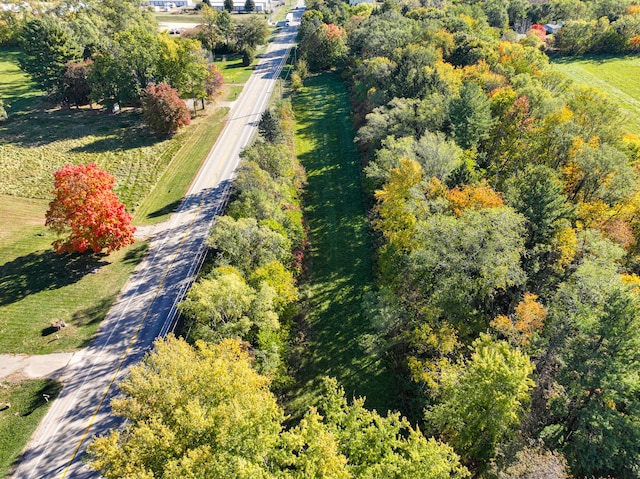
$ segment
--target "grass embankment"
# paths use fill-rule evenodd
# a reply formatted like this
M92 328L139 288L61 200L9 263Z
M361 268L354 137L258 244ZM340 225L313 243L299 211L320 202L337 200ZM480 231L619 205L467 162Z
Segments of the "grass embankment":
M310 277L305 291L308 328L305 341L298 352L299 360L296 389L292 391L292 410L298 412L306 405L313 404L318 392L319 380L324 376L335 376L345 389L347 396L367 396L367 406L375 408L384 413L392 405L395 394L394 381L383 361L368 354L358 343L363 334L370 332L368 319L364 316L361 304L363 293L371 289L374 281L371 257L372 252L361 187L358 154L353 142L353 131L346 87L337 75L326 74L308 79L305 86L294 98L296 125L296 153L307 171L308 181L305 197L305 208L312 248L310 252Z
M49 403L45 399L43 394L47 395L50 402L60 393L61 385L57 381L42 379L44 380L5 380L0 383L0 432L0 477L6 477L12 465L19 455L34 430L47 411Z
M632 55L615 57L600 56L568 57L553 59L553 66L580 85L597 88L607 94L618 103L627 116L626 127L628 133L640 134L640 84L637 80L640 76L640 56Z

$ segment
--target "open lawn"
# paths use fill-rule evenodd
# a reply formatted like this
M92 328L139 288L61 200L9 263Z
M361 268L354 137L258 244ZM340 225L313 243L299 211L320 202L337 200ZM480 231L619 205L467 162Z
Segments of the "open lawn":
M171 138L155 136L146 129L138 112L128 109L114 116L103 111L77 110L34 110L14 112L8 121L0 124L0 235L0 352L39 354L77 349L87 344L147 248L146 243L137 243L122 251L106 256L55 255L51 247L54 237L44 226L44 218L53 185L52 173L66 163L96 163L116 176L116 192L134 215L134 224L155 223L164 220L179 203L223 125L223 118L228 110L223 107L208 115L199 114L190 126ZM56 336L50 325L60 318L69 325Z
M336 74L326 74L307 79L304 87L294 98L296 129L295 145L296 153L307 171L308 183L304 201L312 248L310 252L310 276L306 289L307 328L304 332L306 339L297 352L294 361L299 367L295 389L291 393L291 412L298 413L307 404L313 404L318 393L319 381L323 376L335 376L345 389L347 396L367 396L366 404L384 413L392 406L396 392L394 380L383 361L368 354L360 344L361 337L370 331L368 319L364 316L361 304L363 294L371 289L374 281L372 269L370 237L363 203L358 154L353 142L353 132L346 87Z
M214 62L220 69L223 75L225 85L226 84L245 84L252 73L255 65L255 63L247 67L242 65L242 57L238 55L225 55L223 56L217 56L214 61Z
M18 62L19 52L16 50L0 49L0 98L4 102L6 111L10 114L28 109L42 94L35 86L28 76L19 69Z
M56 255L50 247L54 237L44 226L44 214L48 206L47 201L0 196L0 217L4 226L0 233L0 353L15 353L41 354L74 350L87 345L123 285L146 250L146 243L139 242L123 250L106 256L72 255ZM58 339L50 323L59 319L63 320L69 325L58 333Z
M50 402L60 393L61 386L58 382L44 379L40 380L28 380L15 377L0 382L0 477L6 477L12 465L19 455L31 435L46 412L50 403L45 400L43 394L47 395Z
M552 61L554 67L565 74L579 85L594 87L604 92L619 103L627 116L626 126L629 133L640 134L640 81L640 56L636 55L614 57L602 56L568 57L558 58Z

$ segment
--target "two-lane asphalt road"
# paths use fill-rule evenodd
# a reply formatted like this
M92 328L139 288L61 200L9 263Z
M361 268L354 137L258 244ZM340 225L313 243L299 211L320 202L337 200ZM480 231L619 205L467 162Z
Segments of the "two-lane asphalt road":
M154 339L165 334L172 328L177 304L192 281L205 249L205 240L214 218L222 210L239 158L239 153L253 138L262 112L267 106L283 64L295 40L296 28L292 26L283 29L269 46L230 112L230 117L222 133L199 172L181 206L163 229L157 231L151 240L149 252L136 270L107 316L90 347L74 355L63 376L64 388L37 429L12 474L14 479L57 478L94 478L100 476L87 468L82 459L87 444L93 436L106 434L110 428L122 425L119 420L110 416L110 400L117 392L116 385L130 365L138 361L151 346Z

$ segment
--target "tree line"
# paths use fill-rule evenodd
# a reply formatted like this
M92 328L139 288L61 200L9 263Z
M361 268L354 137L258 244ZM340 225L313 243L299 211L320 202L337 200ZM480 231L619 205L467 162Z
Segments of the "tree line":
M384 354L407 380L407 389L418 403L420 428L453 446L465 465L478 477L541 477L542 471L554 471L545 477L637 477L640 463L637 382L638 350L638 204L637 137L623 133L624 116L613 102L597 90L578 87L550 68L536 31L520 38L503 32L518 3L500 2L504 20L497 25L491 14L497 2L387 2L377 10L330 0L317 0L303 16L300 33L300 78L308 71L339 68L350 85L358 129L356 140L365 160L364 175L372 200L372 227L377 234L379 289L365 304L376 332L369 339L372 354ZM558 6L560 1L526 8L527 12ZM615 21L626 16L629 2L625 3ZM590 2L590 8L602 7L606 2Z
M245 22L233 22L228 12L218 12L207 6L202 9L205 20L192 34L192 38L174 38L165 33L158 33L157 26L149 13L140 9L135 1L92 0L74 8L63 4L52 10L38 15L27 9L18 12L6 11L2 21L7 27L6 35L1 41L19 46L24 55L20 57L20 67L29 74L39 88L56 101L71 106L99 104L111 110L116 106L141 106L147 85L165 83L171 86L181 98L205 101L217 93L221 85L220 70L210 62L212 51L224 44L224 50L244 53L250 65L256 45L265 43L268 32L265 20L255 17ZM225 18L214 23L207 21L212 15Z

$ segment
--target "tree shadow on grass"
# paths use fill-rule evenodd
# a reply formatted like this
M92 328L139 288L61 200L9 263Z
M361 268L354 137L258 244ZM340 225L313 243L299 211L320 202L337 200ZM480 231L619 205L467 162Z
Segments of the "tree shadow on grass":
M34 412L39 408L47 404L47 402L56 398L62 389L62 383L52 379L48 379L44 386L35 394L30 402L21 414L22 418L28 416Z
M117 151L124 151L137 148L150 147L171 137L168 136L156 135L149 132L147 128L141 125L136 125L120 129L112 130L110 136L102 137L91 143L71 149L70 151L76 153L101 153Z
M101 254L57 254L52 251L30 253L0 266L0 305L6 305L14 303L32 294L44 291L57 289L75 283L80 280L86 275L107 264L103 258L107 255Z
M154 211L146 215L147 220L148 219L160 217L174 212L178 208L182 201L183 200L177 200L166 205L161 208Z

